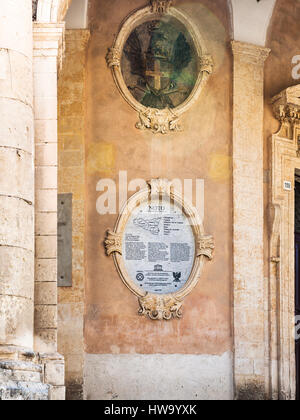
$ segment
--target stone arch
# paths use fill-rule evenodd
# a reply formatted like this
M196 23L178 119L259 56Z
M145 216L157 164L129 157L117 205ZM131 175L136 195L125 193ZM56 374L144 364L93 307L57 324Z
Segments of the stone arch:
M67 11L72 1L73 0L33 0L33 14L36 15L36 21L44 23L55 23L62 22L64 19Z
M233 40L261 46L265 46L266 42L267 31L270 23L275 6L277 0L262 1L252 2L251 7L249 7L249 0L228 0L229 6L232 16L232 24Z

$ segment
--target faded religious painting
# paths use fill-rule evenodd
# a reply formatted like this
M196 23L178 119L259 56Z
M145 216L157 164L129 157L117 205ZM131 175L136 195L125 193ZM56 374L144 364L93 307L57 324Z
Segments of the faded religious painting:
M125 44L122 56L122 75L129 90L135 99L144 106L157 109L174 108L180 105L188 98L196 84L199 75L197 55L194 43L186 28L179 21L171 17L161 18L162 19L148 21L140 25L133 30L129 36Z

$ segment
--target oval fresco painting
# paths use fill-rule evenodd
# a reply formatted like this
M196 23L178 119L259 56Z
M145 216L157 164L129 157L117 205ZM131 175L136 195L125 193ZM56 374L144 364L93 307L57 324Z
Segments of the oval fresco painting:
M127 87L135 99L140 103L146 107L158 109L175 108L183 103L190 95L197 81L199 74L197 55L195 46L192 39L184 25L174 18L169 16L164 18L148 21L141 24L134 29L129 36L125 44L122 55L122 74Z

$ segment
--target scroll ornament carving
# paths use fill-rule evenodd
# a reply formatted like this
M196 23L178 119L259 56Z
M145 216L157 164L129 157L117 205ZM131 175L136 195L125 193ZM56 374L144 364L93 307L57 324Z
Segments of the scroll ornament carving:
M106 238L104 242L105 243L106 253L109 257L112 253L116 252L122 255L122 238L120 234L115 233L110 230L107 230L106 234Z
M106 57L106 61L109 68L118 67L120 67L121 59L121 52L116 48L109 48Z
M168 13L170 8L172 5L172 0L151 0L151 12L154 13L163 14Z
M213 59L211 55L207 54L203 54L200 60L201 72L205 72L209 74L211 74L213 73L214 65Z
M181 126L179 122L179 117L170 109L166 109L162 110L151 108L147 108L139 113L139 122L136 123L136 128L141 130L150 129L153 133L158 134L167 134L168 132L172 132L181 131Z
M210 260L214 259L213 258L213 252L215 248L214 239L212 236L203 236L199 238L197 246L197 256L202 256L202 255L206 257Z
M170 191L173 183L166 179L154 179L148 182L149 187L150 186L152 195L153 194L170 194Z
M148 316L152 320L170 320L173 318L182 318L182 313L181 308L183 303L174 297L170 296L161 296L148 294L144 297L139 298L140 307L139 314L143 316Z

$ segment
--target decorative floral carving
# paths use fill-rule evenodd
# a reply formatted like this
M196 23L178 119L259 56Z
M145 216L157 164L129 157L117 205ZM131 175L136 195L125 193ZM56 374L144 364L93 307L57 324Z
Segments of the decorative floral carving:
M106 58L107 64L109 68L116 67L120 67L121 57L121 53L118 49L114 48L109 48L107 53Z
M107 230L106 234L106 238L104 242L105 243L106 253L109 257L113 252L116 252L122 255L122 238L120 234L112 232L111 230Z
M214 259L213 258L213 252L215 248L213 236L201 236L198 240L197 252L197 256L201 256L201 255L205 256L210 260Z
M296 85L289 88L272 98L271 103L273 106L274 116L281 122L280 136L292 139L294 138L295 130L296 126L300 125L300 85ZM299 149L300 143L298 140L298 149L297 156L300 157Z
M206 54L202 56L200 60L201 70L199 71L204 72L211 74L213 73L214 64L212 56L208 54Z
M139 117L140 121L136 124L136 128L143 130L148 129L152 130L153 133L167 134L170 132L180 131L181 127L179 123L179 117L170 109L166 109L162 110L151 108L147 108L139 113Z
M140 307L139 314L144 316L148 316L152 320L170 320L173 318L182 318L182 313L181 309L183 303L174 297L170 296L165 296L153 295L149 294L144 297L139 298Z
M156 13L163 14L168 13L170 8L172 5L172 0L152 0L150 1L151 5L151 9L152 13Z

